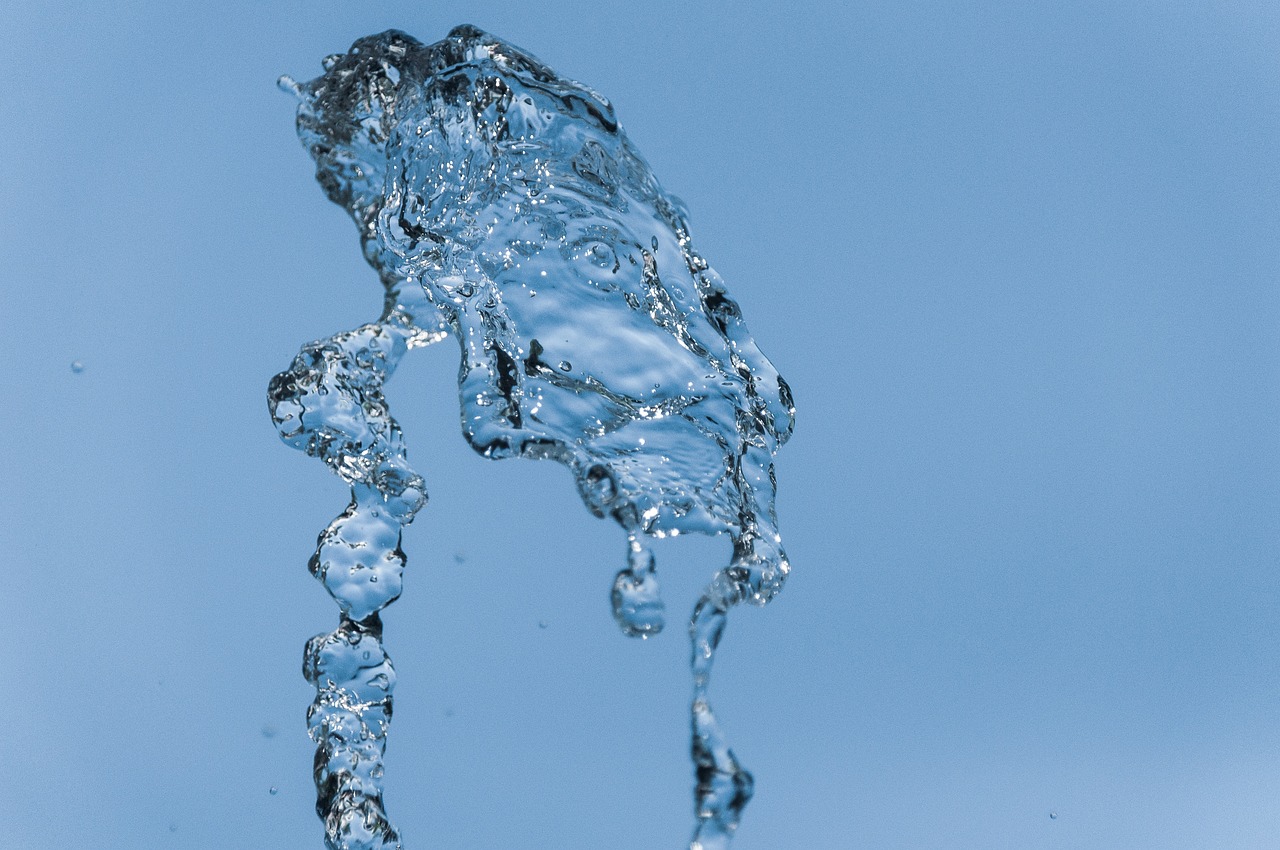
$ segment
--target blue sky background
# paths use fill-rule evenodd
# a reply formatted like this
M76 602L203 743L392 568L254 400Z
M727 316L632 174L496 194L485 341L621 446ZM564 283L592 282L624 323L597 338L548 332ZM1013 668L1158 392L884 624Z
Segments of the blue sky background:
M1266 2L744 3L33 3L11 0L1 7L0 290L4 465L0 542L7 643L0 763L0 843L14 848L319 848L303 714L313 692L298 672L304 639L336 624L336 608L305 568L316 534L345 504L344 486L319 463L281 445L266 416L265 384L305 342L377 317L382 297L343 212L323 199L275 77L318 75L320 57L391 26L433 41L462 21L489 29L606 94L665 185L689 203L697 245L727 280L758 341L796 390L799 428L778 459L780 520L795 573L770 607L735 611L722 647L712 697L737 753L758 779L735 848L1261 848L1280 844L1280 230L1280 7ZM551 463L485 461L467 449L457 428L456 351L448 342L406 360L387 392L433 501L407 533L406 595L386 612L386 641L400 675L387 767L388 807L411 848L680 848L691 832L687 642L680 620L729 549L726 540L681 538L656 547L673 627L645 644L619 635L606 598L625 540L581 507L566 471Z

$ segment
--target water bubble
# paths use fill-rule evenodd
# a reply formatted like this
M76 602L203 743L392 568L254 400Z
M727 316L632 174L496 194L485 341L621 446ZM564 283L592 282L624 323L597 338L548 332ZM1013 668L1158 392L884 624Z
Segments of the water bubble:
M277 786L271 786L269 790L269 794L273 796L277 795L279 790Z
M1058 818L1058 813L1055 811L1051 811L1049 814L1050 819L1055 820Z
M85 364L80 360L75 360L70 363L70 368L73 373L80 374L85 370Z

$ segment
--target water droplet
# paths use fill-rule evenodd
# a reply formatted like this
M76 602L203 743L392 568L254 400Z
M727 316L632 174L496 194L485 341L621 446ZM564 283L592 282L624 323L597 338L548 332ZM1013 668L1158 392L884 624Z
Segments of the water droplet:
M302 94L302 89L299 83L289 75L286 74L279 76L276 82L279 89L300 98Z
M274 738L278 733L278 729L272 724L263 724L260 730L262 737L269 739Z
M85 366L83 362L79 360L75 360L70 364L70 368L72 372L78 374L84 372Z
M1055 820L1058 818L1058 813L1055 811L1051 811L1049 814L1050 819Z
M539 629L544 629L544 630L548 628L548 623L544 620L539 620L538 625Z
M629 566L616 575L611 595L614 617L620 629L628 636L645 639L662 631L665 624L665 608L661 598L652 552L633 535L630 537Z
M278 790L279 790L277 786L270 786L269 793L274 796L278 794Z

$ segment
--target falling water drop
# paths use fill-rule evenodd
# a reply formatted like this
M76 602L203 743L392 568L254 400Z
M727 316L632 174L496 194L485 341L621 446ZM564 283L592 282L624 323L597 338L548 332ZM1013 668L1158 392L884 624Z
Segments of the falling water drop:
M660 595L653 552L633 533L629 538L628 566L619 572L615 578L611 599L615 618L620 628L626 635L646 639L661 632L665 624L665 607Z
M79 374L85 371L85 364L80 360L75 360L70 363L70 368L73 373Z

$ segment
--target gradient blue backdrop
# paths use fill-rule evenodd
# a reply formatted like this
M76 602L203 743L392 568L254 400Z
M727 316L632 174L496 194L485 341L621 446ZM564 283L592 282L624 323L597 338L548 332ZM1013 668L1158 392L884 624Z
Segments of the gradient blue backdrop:
M734 612L712 694L735 749L759 781L735 847L744 850L808 848L1259 848L1280 846L1280 289L1280 7L1266 2L555 3L7 3L0 10L0 294L4 467L0 519L5 639L0 761L0 845L16 848L313 850L320 847L303 716L312 691L298 673L304 639L334 626L337 609L304 569L317 532L345 505L344 487L318 463L278 443L264 407L265 383L304 343L377 316L382 293L359 253L353 226L316 186L276 75L315 76L321 56L390 26L432 41L462 21L492 30L605 93L666 186L689 202L697 243L738 297L756 337L796 390L799 428L778 459L781 522L795 570L785 593L766 609ZM728 550L724 540L678 540L657 548L674 627L646 644L620 636L606 598L625 546L618 529L589 517L558 465L479 459L458 434L452 342L410 357L387 389L433 501L407 534L406 594L384 617L400 680L387 765L388 806L412 850L649 850L684 846L691 827L684 613Z

